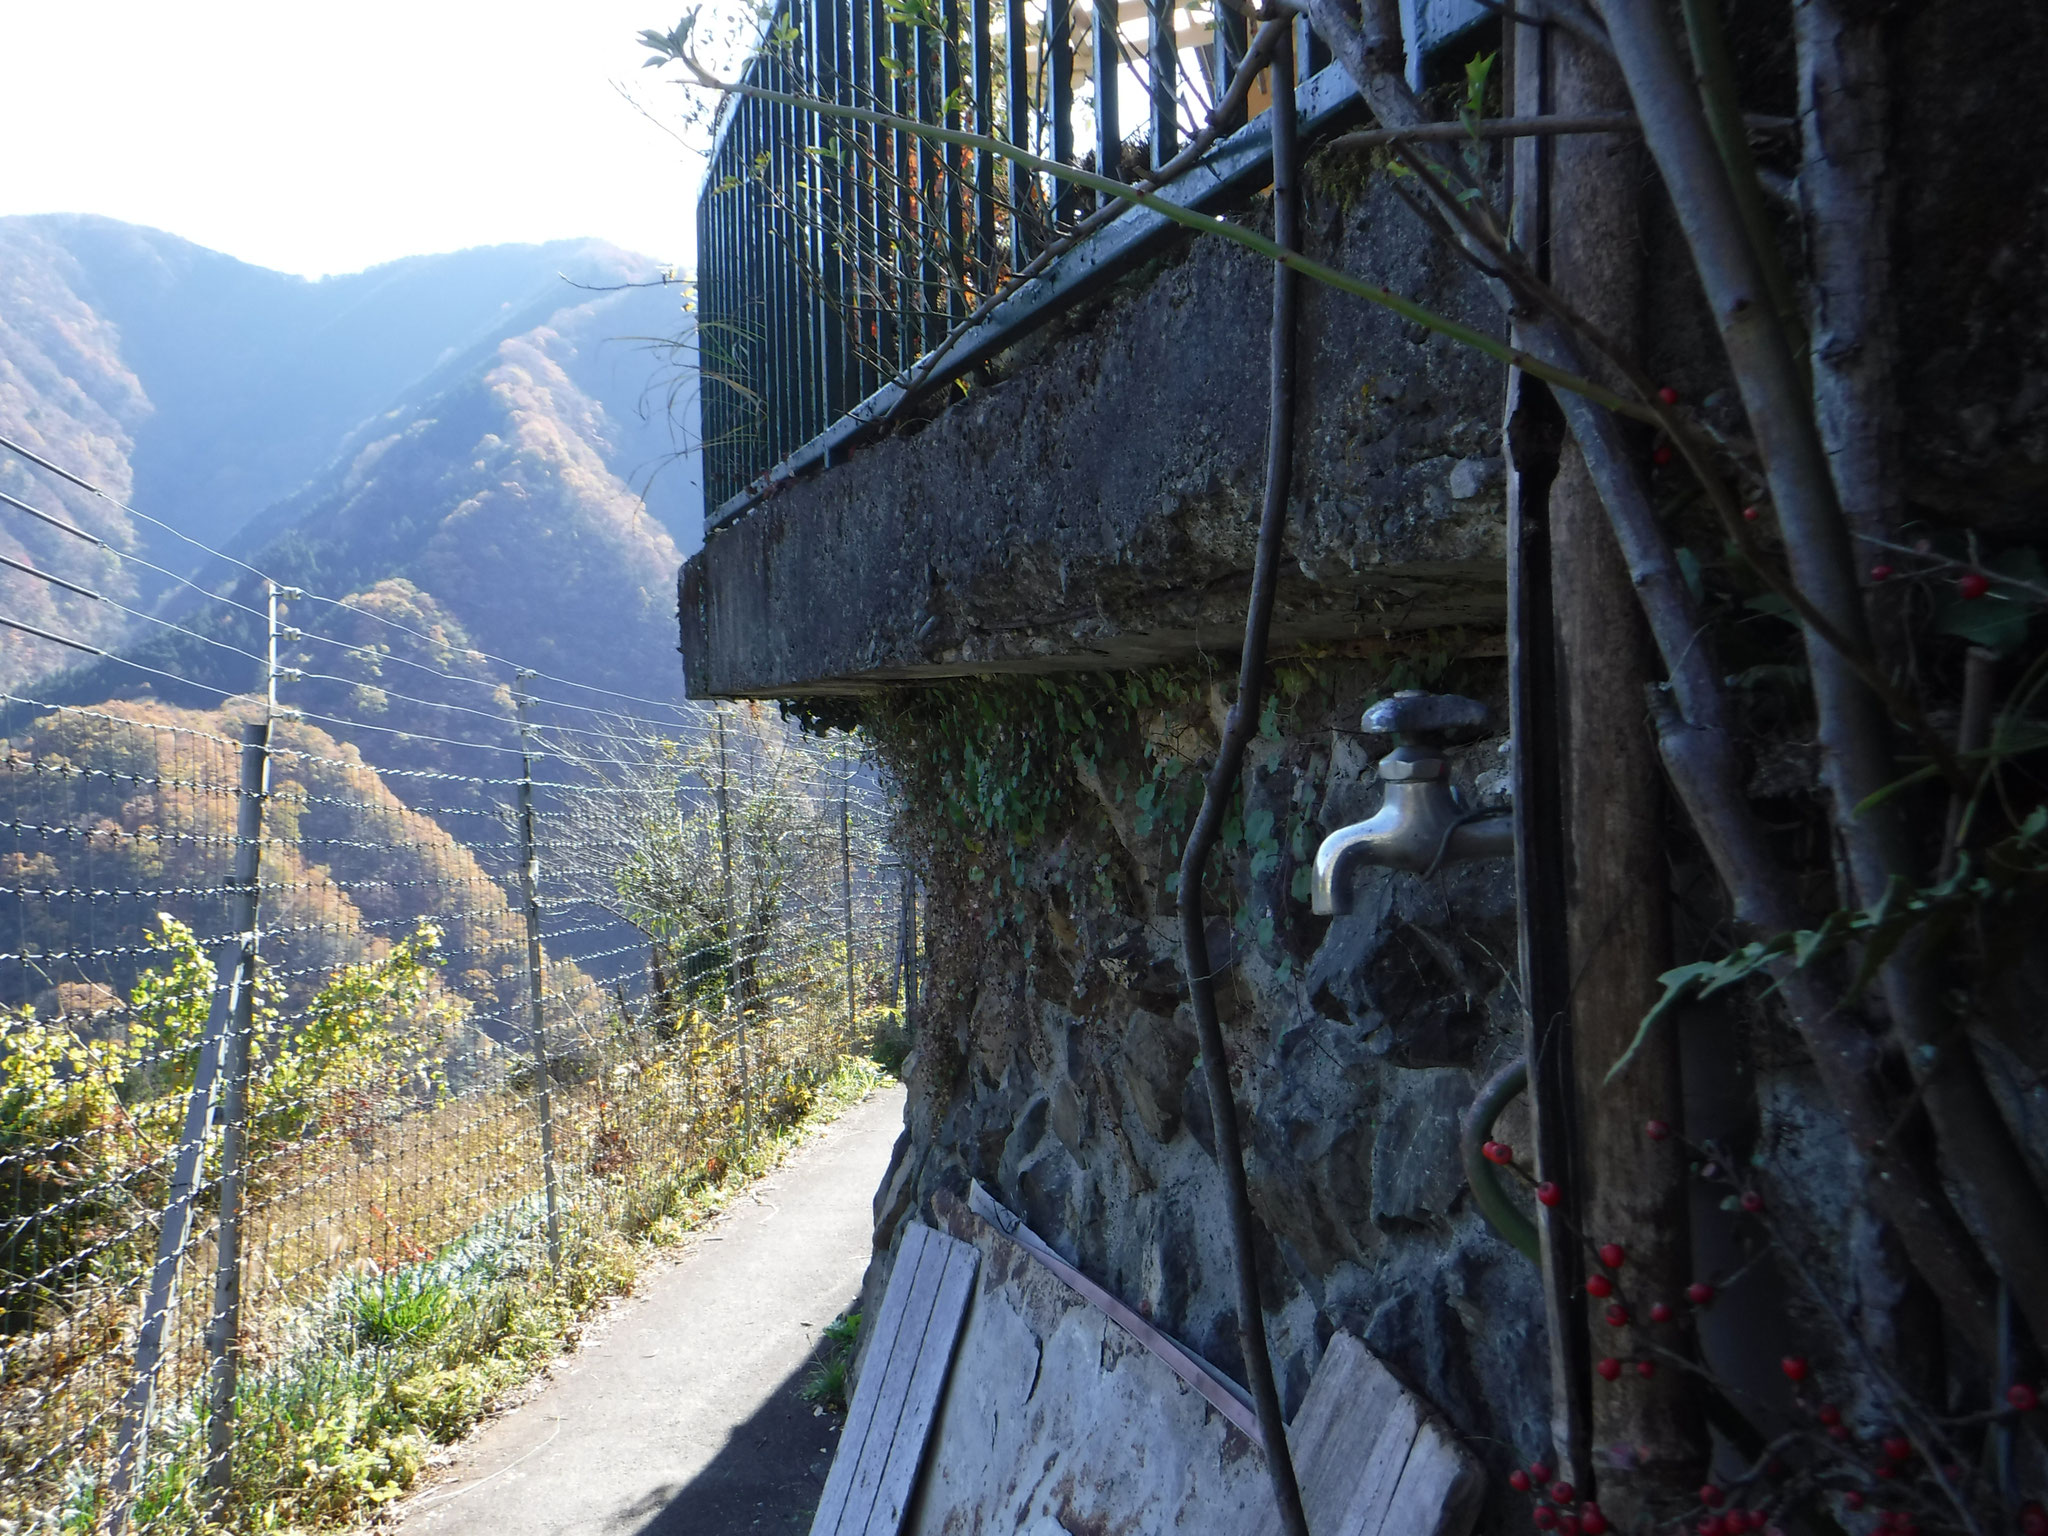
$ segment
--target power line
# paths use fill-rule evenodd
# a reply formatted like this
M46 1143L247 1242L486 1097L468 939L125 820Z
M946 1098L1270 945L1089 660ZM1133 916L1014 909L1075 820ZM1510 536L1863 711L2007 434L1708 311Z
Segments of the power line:
M435 646L444 643L431 635L349 601L314 593L279 580L248 562L206 544L118 498L87 479L69 471L1 434L0 447L12 452L136 518L165 531L203 553L303 596L307 600L334 606ZM260 611L233 598L212 591L187 578L119 548L104 539L1 491L0 500L124 560L148 568L211 600L226 603L256 617L266 617ZM458 651L556 684L680 713L688 704L650 698L545 672L470 645ZM387 659L424 670L447 681L496 689L503 684L439 672L424 664L392 653ZM323 634L302 631L299 638L310 638L348 650L361 650L360 646ZM609 713L594 706L537 698L553 707L591 714ZM636 723L668 724L632 716Z

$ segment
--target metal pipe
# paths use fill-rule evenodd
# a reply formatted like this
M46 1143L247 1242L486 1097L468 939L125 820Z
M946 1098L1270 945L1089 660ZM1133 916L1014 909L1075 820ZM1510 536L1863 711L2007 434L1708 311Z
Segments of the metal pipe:
M1146 0L1149 20L1150 106L1150 165L1155 172L1172 159L1178 148L1178 41L1176 27L1176 0Z
M1121 180L1121 139L1118 100L1118 74L1120 63L1118 0L1094 0L1092 27L1094 105L1096 140L1095 169L1100 176Z
M526 679L534 674L521 669L516 676L514 696L522 760L522 774L519 789L519 811L523 848L521 887L526 929L526 963L529 1012L529 1041L536 1068L536 1092L546 1209L546 1226L550 1266L559 1270L562 1254L551 1095L552 1069L548 1053L545 1023L545 989L538 889L539 864L533 798L531 735Z
M1496 1122L1509 1103L1527 1089L1529 1078L1527 1057L1518 1057L1484 1084L1460 1123L1460 1157L1478 1209L1496 1233L1533 1263L1541 1265L1541 1244L1536 1226L1513 1202L1501 1186L1493 1163L1483 1154Z

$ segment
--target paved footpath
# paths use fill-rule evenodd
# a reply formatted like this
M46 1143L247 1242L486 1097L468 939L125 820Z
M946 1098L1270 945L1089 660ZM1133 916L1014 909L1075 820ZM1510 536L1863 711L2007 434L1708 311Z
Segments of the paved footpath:
M692 1239L683 1255L647 1277L576 1354L558 1361L540 1393L480 1428L436 1479L397 1511L404 1536L715 1536L807 1530L834 1444L834 1420L820 1417L797 1395L823 1327L854 1303L871 1248L872 1202L902 1125L903 1089L894 1084L849 1110Z

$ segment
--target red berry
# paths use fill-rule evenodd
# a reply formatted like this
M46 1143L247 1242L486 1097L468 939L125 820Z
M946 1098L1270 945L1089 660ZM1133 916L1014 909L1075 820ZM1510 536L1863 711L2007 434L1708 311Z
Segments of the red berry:
M2020 1521L2023 1536L2048 1536L2048 1514L2038 1502L2031 1501L2022 1507Z
M1538 1202L1547 1207L1554 1207L1560 1204L1563 1198L1562 1192L1558 1185L1551 1181L1544 1181L1537 1186L1534 1193Z
M1595 1507L1589 1505L1584 1510L1579 1520L1580 1529L1584 1536L1605 1536L1610 1527L1603 1514Z
M1560 1480L1551 1485L1548 1491L1551 1501L1561 1506L1570 1504L1573 1500L1575 1490L1572 1484L1566 1481Z
M1660 402L1668 406L1677 404L1680 397L1675 388L1667 385L1657 390L1657 396Z
M1796 1383L1805 1380L1809 1371L1809 1363L1804 1357L1788 1356L1780 1360L1781 1370L1788 1379Z
M1881 1448L1886 1456L1895 1462L1905 1462L1911 1459L1913 1452L1911 1441L1902 1435L1895 1434L1885 1437L1881 1442Z
M1582 1529L1581 1523L1578 1517L1568 1512L1562 1512L1559 1517L1557 1528L1558 1536L1578 1536Z
M1598 1253L1601 1263L1610 1270L1617 1270L1623 1266L1626 1260L1626 1252L1622 1245L1615 1243L1608 1243L1600 1246Z
M1645 1135L1654 1142L1661 1142L1667 1140L1672 1134L1672 1128L1669 1123L1659 1119L1652 1119L1645 1124Z
M1557 1512L1548 1505L1539 1505L1533 1511L1531 1517L1534 1524L1539 1528L1548 1530L1555 1527L1558 1519Z
M1725 1498L1725 1492L1716 1485L1709 1483L1702 1486L1699 1491L1699 1502L1709 1508L1717 1508L1722 1504Z
M1741 517L1748 522L1756 522L1760 516L1758 508L1752 505L1742 508Z
M1897 1468L1891 1461L1882 1459L1875 1463L1872 1469L1873 1475L1882 1480L1890 1480L1896 1476Z
M1527 1471L1529 1477L1535 1484L1547 1483L1551 1477L1551 1470L1546 1463L1539 1460L1530 1464Z
M1846 1442L1850 1437L1850 1432L1847 1426L1838 1423L1826 1426L1826 1433L1832 1439L1838 1442Z
M1965 600L1973 600L1981 598L1989 591L1990 583L1986 577L1976 572L1967 572L1958 578L1956 583L1958 595Z
M1597 1362L1595 1369L1602 1378L1610 1382L1618 1380L1622 1373L1623 1365L1619 1359L1612 1357L1606 1357Z
M1490 1161L1504 1166L1513 1162L1514 1152L1511 1145L1497 1141L1488 1141L1482 1148L1483 1155Z
M1595 1298L1605 1298L1613 1294L1613 1285L1606 1275L1596 1273L1588 1277L1585 1283L1585 1290L1588 1295Z
M1618 1328L1626 1325L1631 1318L1627 1307L1619 1303L1608 1305L1604 1313L1605 1320L1610 1326Z
M1697 1522L1696 1528L1700 1536L1727 1536L1726 1523L1718 1516L1710 1515Z
M1668 444L1660 444L1653 450L1652 457L1653 464L1659 467L1669 466L1674 456L1673 451Z
M1649 1310L1650 1320L1655 1323L1669 1323L1675 1315L1672 1308L1667 1302L1659 1301L1652 1304Z
M1768 1517L1762 1509L1750 1509L1745 1516L1745 1523L1750 1531L1760 1531L1768 1524Z
M1879 583L1889 580L1895 573L1894 568L1888 564L1880 563L1872 566L1869 572L1869 578L1874 583Z
M1701 1281L1696 1281L1687 1286L1687 1298L1693 1305L1702 1307L1710 1304L1715 1298L1715 1289L1711 1284Z
M1508 1478L1509 1486L1519 1492L1527 1492L1532 1487L1530 1476L1524 1471L1518 1468L1510 1472Z
M2031 1411L2038 1406L2039 1398L2035 1388L2025 1383L2015 1383L2007 1389L2005 1396L2008 1403L2013 1409L2023 1412Z
M1650 1379L1654 1377L1656 1370L1655 1362L1646 1359L1636 1361L1635 1368L1637 1375L1644 1379Z
M1822 1404L1816 1411L1817 1420L1824 1425L1835 1425L1841 1423L1841 1416L1839 1408L1832 1404Z
M1849 1490L1843 1496L1844 1506L1852 1512L1860 1511L1863 1507L1865 1502L1864 1495L1858 1490Z
M1757 1191L1744 1191L1740 1198L1740 1204L1743 1210L1752 1214L1761 1212L1764 1207L1764 1199Z

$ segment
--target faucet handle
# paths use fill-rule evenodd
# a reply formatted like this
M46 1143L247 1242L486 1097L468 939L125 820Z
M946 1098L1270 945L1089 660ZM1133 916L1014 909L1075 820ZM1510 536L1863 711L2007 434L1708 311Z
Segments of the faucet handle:
M1492 712L1483 703L1461 696L1412 690L1401 690L1373 704L1365 713L1361 724L1367 733L1393 735L1405 746L1438 746L1476 738L1492 727Z

